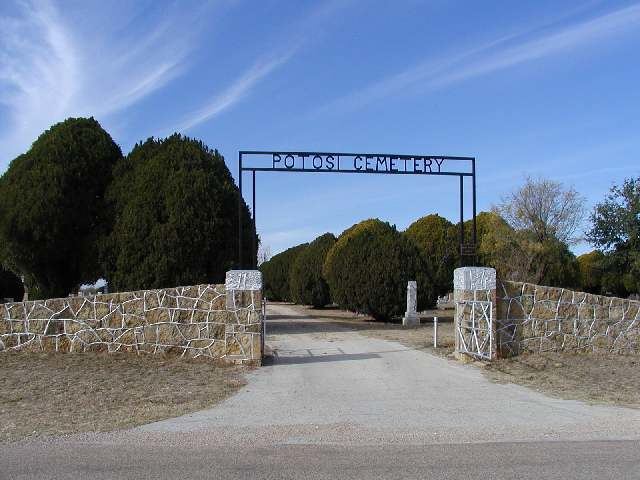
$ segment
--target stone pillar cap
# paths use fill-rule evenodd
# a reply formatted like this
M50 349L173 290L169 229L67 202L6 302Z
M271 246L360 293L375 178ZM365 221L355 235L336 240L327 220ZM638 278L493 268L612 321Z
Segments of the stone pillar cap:
M454 270L454 290L494 290L496 287L496 271L494 268L484 267L462 267Z
M250 290L248 291L262 290L262 273L258 270L231 270L226 272L225 287L226 290Z

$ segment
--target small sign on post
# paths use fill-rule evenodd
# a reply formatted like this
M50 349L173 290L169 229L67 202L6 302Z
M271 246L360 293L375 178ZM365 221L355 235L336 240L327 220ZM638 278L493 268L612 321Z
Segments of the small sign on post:
M420 320L417 313L417 281L409 281L407 288L407 308L405 314L403 318L403 326L414 326L419 324Z

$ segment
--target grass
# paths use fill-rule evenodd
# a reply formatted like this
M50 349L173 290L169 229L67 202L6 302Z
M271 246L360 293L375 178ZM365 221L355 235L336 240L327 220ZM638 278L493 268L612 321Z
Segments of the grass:
M611 404L636 408L640 408L640 356L631 355L557 352L526 354L511 358L498 360L485 367L484 372L491 380L502 383L512 383L528 387L558 398L580 400L589 403Z
M209 360L187 359L165 356L138 356L127 354L80 353L76 354L34 353L3 353L0 357L0 442L15 441L29 436L69 434L74 433L118 430L189 413L215 405L245 384L242 374L247 367L229 366L214 363Z

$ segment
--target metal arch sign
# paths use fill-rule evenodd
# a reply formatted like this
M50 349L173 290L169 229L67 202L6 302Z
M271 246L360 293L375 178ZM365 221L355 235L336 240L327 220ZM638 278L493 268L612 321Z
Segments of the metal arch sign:
M243 163L241 169L247 171L311 172L345 173L392 174L402 174L472 176L474 168L475 159L471 157L463 157L420 155L386 154L352 153L315 152L241 151L240 158L250 160L249 164ZM260 162L255 162L256 157Z
M243 173L248 171L252 173L252 225L256 230L256 172L323 173L411 175L459 176L460 246L461 257L472 257L475 263L477 229L476 224L476 184L475 157L427 155L361 153L295 151L238 151L238 183L240 194L238 201L238 268L243 268L242 255L242 195ZM472 196L472 240L470 244L464 242L464 180L467 176L471 178ZM253 240L253 254L257 257L257 243L254 235Z

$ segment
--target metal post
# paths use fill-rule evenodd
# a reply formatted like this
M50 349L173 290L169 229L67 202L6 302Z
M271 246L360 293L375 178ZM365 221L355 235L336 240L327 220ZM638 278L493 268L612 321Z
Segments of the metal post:
M238 166L238 183L239 187L238 204L238 269L243 269L242 246L242 236L243 232L242 223L242 215L243 211L242 204L243 200L242 191L242 154L243 153L239 152Z
M463 256L464 232L464 185L463 181L464 177L460 174L459 179L460 206L460 233L459 231L460 237L460 266L464 266Z
M255 169L252 173L252 215L253 221L252 244L253 250L252 264L254 268L257 268L257 243L256 239L257 235L256 218L256 174Z
M433 347L436 348L437 348L437 344L438 324L438 318L437 316L432 319L434 320L433 327L434 328L433 335Z
M473 216L473 223L472 240L474 248L474 266L478 264L477 245L477 234L476 211L476 183L475 160L475 156L472 160L472 190L473 198L472 202Z

